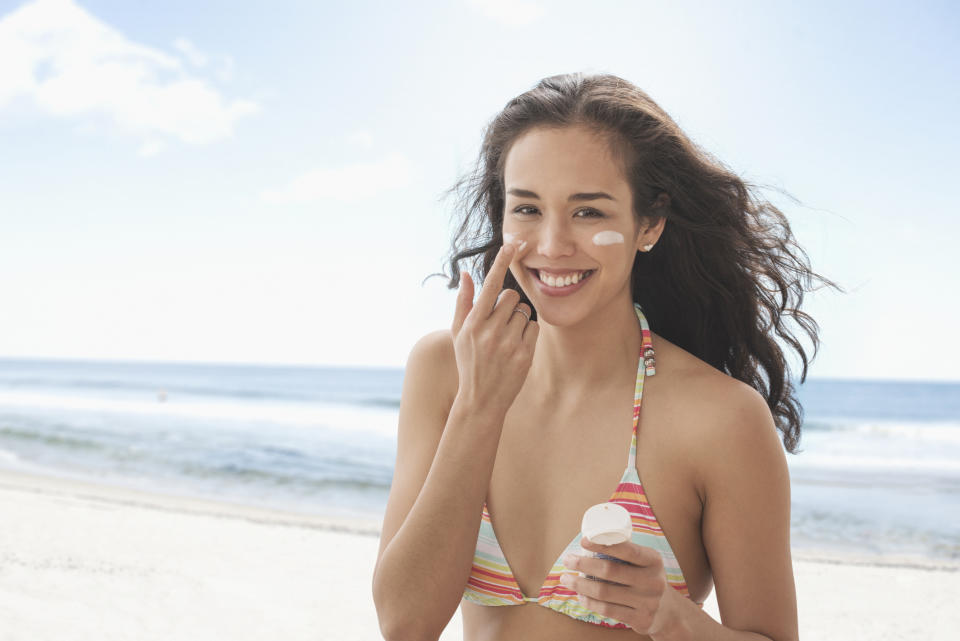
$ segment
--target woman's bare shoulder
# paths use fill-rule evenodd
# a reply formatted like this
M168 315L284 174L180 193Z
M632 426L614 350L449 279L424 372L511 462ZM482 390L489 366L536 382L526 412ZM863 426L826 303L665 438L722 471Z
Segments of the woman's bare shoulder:
M765 398L758 390L718 369L677 345L660 337L656 348L657 372L664 374L663 380L670 381L663 386L678 419L675 424L685 437L684 444L707 453L714 452L717 442L733 439L750 439L756 437L756 424L773 421Z
M657 372L663 371L665 375L674 384L670 386L673 393L678 394L678 400L683 402L683 406L697 412L716 415L717 411L729 406L731 401L744 401L746 396L761 396L754 388L720 370L679 346L662 337L655 336Z
M420 366L429 370L429 375L435 382L438 392L442 394L449 407L453 402L459 387L459 379L452 333L450 329L446 328L429 332L419 339L411 351L411 361L416 359Z

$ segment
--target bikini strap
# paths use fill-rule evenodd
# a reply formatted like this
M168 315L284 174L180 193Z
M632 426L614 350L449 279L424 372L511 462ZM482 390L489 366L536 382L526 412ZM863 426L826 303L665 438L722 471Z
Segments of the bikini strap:
M634 301L635 311L641 327L642 339L638 361L638 366L635 389L633 416L633 430L630 451L628 459L628 470L635 469L636 463L639 418L645 375L653 375L645 365L644 353L648 346L652 347L651 335L648 323L640 305Z

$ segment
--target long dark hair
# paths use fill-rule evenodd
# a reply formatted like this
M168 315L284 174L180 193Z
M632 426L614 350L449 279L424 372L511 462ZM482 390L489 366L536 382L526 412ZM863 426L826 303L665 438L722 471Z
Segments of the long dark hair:
M844 292L837 284L812 272L807 255L796 242L784 213L758 195L757 185L747 182L689 139L676 123L643 91L617 75L577 73L546 77L532 89L509 101L486 127L477 165L443 195L459 194L455 211L461 218L449 255L450 274L431 274L447 277L450 290L459 287L459 261L470 259L473 274L479 265L482 284L501 245L505 202L504 163L512 143L533 127L584 126L605 140L624 172L633 194L634 214L639 222L666 217L666 225L652 251L636 253L631 276L632 298L642 307L652 330L723 372L752 386L765 397L788 452L796 454L800 438L803 410L796 398L783 351L771 331L799 353L803 366L800 382L805 381L808 365L819 347L818 324L799 308L805 291L813 291L827 285ZM792 317L814 342L810 360L797 337L783 324L786 316ZM504 286L518 291L536 319L536 310L508 270ZM651 208L660 192L668 193L669 205ZM812 288L814 278L822 284Z

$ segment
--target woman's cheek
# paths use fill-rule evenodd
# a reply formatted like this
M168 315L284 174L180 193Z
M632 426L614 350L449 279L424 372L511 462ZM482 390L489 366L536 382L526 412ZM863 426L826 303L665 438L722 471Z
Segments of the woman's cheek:
M516 244L518 253L524 251L527 245L526 240L522 239L521 234L507 232L503 232L503 244Z
M625 243L625 238L622 233L614 230L603 230L594 234L591 239L594 245L599 246L606 246ZM521 240L518 233L509 232L503 231L503 243L508 244L517 242Z

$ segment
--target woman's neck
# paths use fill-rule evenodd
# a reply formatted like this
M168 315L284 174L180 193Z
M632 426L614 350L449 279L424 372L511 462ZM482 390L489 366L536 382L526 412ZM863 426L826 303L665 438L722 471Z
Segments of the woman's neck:
M593 310L577 324L564 326L552 325L539 319L540 326L536 348L526 383L541 399L559 401L569 397L577 398L598 389L606 389L620 381L630 372L636 376L642 337L641 328L632 301L628 298L611 302L607 307Z

